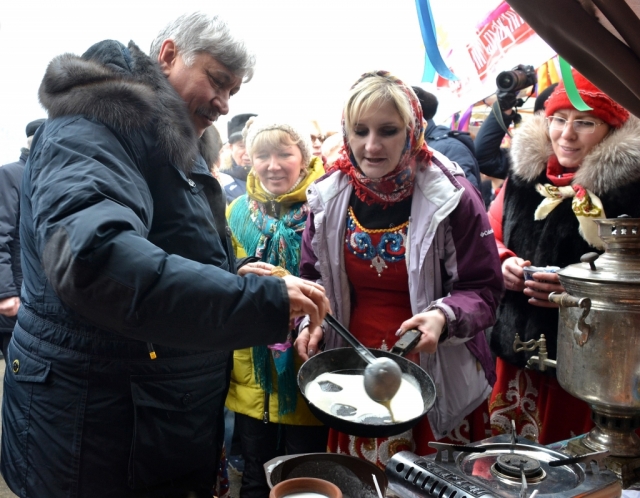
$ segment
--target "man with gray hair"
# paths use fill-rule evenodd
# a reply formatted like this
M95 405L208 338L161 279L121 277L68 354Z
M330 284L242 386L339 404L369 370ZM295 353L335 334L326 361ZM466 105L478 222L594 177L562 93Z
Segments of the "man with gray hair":
M292 318L309 314L314 326L319 326L329 306L321 286L292 277L273 278L271 265L260 263L236 264L225 218L225 195L210 173L205 130L222 114L228 113L228 101L253 74L254 58L220 18L194 14L178 18L154 40L149 58L132 41L126 46L111 40L97 43L81 56L63 54L49 63L38 95L50 118L37 133L24 174L21 196L21 239L24 274L22 302L8 350L3 402L1 471L10 488L21 497L190 497L211 496L223 435L223 406L228 387L232 349L285 342Z

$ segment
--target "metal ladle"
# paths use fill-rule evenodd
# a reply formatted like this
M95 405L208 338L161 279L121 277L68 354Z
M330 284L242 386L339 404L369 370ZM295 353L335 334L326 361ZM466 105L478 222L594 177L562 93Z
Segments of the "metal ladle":
M325 320L341 337L345 339L368 364L365 368L364 373L364 387L367 394L372 400L383 404L389 402L399 390L402 379L402 372L398 364L390 358L383 357L377 358L361 343L339 322L332 315L326 314Z

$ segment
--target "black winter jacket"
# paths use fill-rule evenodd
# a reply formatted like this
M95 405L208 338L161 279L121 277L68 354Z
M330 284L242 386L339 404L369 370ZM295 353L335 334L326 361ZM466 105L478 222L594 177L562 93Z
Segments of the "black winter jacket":
M534 189L537 183L550 183L546 176L546 164L552 152L544 117L536 116L522 125L515 134L511 152L513 164L505 188L502 220L503 240L506 247L535 266L564 266L579 263L582 254L597 251L579 235L579 223L573 212L570 199L565 199L542 220L534 220L534 212L544 198ZM625 214L635 218L640 217L640 204L637 199L640 188L640 120L632 116L624 126L610 134L588 153L571 183L583 186L601 199L607 219ZM545 333L550 359L556 359L559 309L534 307L528 303L528 298L521 292L507 291L498 311L498 318L491 335L491 350L500 358L520 368L524 367L528 359L536 353L514 353L513 346L516 332L523 341L538 339ZM556 370L550 369L552 376Z
M2 473L12 490L22 496L184 496L191 491L198 496L212 489L223 433L223 404L229 384L230 350L285 341L289 323L289 302L283 280L271 277L238 277L226 222L224 194L198 150L202 146L191 125L185 103L167 81L159 66L130 42L129 48L111 40L94 45L82 57L66 54L51 61L38 94L51 119L35 134L23 184L21 225L24 274L24 297L9 353L3 412ZM146 343L153 343L158 359L151 360Z
M509 150L500 146L506 133L499 123L492 110L480 128L475 139L476 155L480 172L490 177L502 179L506 178L510 165ZM513 120L513 114L509 115L502 113L502 117L505 125L508 129Z
M22 271L20 261L19 210L20 186L24 169L29 153L28 149L22 148L20 159L16 162L7 164L0 167L0 300L19 296L22 282ZM0 314L0 334L10 334L14 327L17 317L8 317Z
M478 163L472 150L459 139L449 136L450 128L442 125L436 125L433 120L428 120L425 132L425 138L429 146L441 153L450 160L456 162L463 170L467 179L473 185L478 189L480 188L480 175ZM470 146L473 146L473 140L469 137Z

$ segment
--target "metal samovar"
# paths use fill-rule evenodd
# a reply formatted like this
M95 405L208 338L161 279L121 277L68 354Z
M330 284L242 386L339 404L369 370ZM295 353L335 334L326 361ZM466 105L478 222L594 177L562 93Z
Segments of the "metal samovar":
M606 467L618 474L625 487L640 481L640 439L634 432L640 425L640 219L618 218L597 220L599 235L605 246L605 254L590 253L583 256L579 264L570 265L558 272L560 281L567 292L550 294L549 300L559 305L558 345L555 366L559 383L566 391L590 405L595 426L587 435L571 442L569 450L577 454L599 451L610 451ZM542 349L538 357L531 358L530 365L553 367L553 361L546 360ZM520 350L533 350L541 341L530 341L526 344L519 343Z

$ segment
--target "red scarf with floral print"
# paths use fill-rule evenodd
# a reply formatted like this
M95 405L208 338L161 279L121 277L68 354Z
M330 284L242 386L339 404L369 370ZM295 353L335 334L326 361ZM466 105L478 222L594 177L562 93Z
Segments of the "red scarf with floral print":
M331 170L338 169L347 175L357 197L364 202L370 205L375 203L381 205L385 208L412 195L415 176L417 169L426 167L430 161L432 156L426 145L424 138L425 125L419 101L412 89L386 71L375 71L361 76L354 86L364 79L369 77L380 76L399 86L407 96L410 103L413 115L413 120L409 125L405 147L398 164L394 170L380 178L370 178L365 175L357 164L348 142L348 134L344 127L344 115L342 122L345 143L339 158L332 166Z

